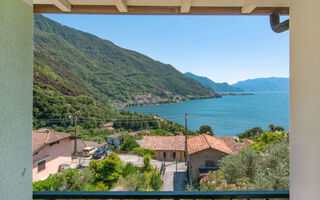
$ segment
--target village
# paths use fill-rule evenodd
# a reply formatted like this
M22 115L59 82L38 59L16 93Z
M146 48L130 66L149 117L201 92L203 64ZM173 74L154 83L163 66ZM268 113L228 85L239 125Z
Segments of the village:
M52 175L66 171L70 168L81 169L90 167L90 163L96 160L104 160L110 155L115 153L120 158L122 162L138 167L143 167L145 163L145 154L138 153L152 151L150 163L154 169L159 170L163 183L161 187L161 191L184 191L191 182L197 183L210 172L219 170L219 162L224 156L238 153L242 148L247 147L253 142L249 139L244 139L240 141L238 137L234 136L214 136L209 132L204 133L194 136L189 136L183 133L175 136L159 136L143 135L139 132L131 132L121 133L114 129L112 121L102 125L105 128L116 133L107 136L96 141L86 141L79 136L44 128L33 131L32 136L33 168L33 182L44 180ZM125 150L120 148L123 142L130 143L127 141L132 141L136 145L134 149L139 149L139 151ZM120 186L110 189L114 191L125 191L128 189Z

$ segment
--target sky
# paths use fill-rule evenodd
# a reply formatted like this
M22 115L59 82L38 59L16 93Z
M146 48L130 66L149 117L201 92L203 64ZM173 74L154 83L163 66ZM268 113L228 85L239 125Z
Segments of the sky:
M198 75L207 77L216 82L226 82L231 84L239 81L253 78L268 77L289 77L289 31L279 34L272 32L269 23L269 16L170 16L116 15L81 15L71 14L69 15L53 14L44 15L64 25L86 32L93 34L103 39L109 40L115 44L121 47L139 52L164 63L173 65L177 69L182 72L191 72Z

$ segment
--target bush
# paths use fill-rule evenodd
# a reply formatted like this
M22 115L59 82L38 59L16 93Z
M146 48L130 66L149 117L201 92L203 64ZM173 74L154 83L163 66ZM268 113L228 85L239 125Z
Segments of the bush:
M203 191L217 191L215 190L222 191L232 191L247 190L248 186L248 182L246 178L239 179L234 183L229 185L225 178L230 175L228 175L223 173L224 172L219 171L215 171L213 172L209 172L207 176L206 176L200 180L200 190Z
M143 170L141 171L150 171L154 168L153 167L150 162L151 161L151 157L149 155L145 155L147 156L144 156L144 160L143 161L144 163L141 169Z
M129 175L130 174L140 173L139 172L139 168L135 166L134 166L130 163L125 164L122 168L122 176L125 177Z
M287 134L284 132L270 132L265 131L261 136L255 139L251 146L253 148L259 152L261 152L267 145L272 144L276 144L281 142L284 140L288 139Z
M93 181L93 175L89 168L85 168L87 169L69 169L66 171L51 175L46 179L41 181L34 182L33 185L33 190L36 191L79 191L83 190L86 186L87 184L91 184Z
M240 179L244 178L248 178L254 189L259 190L289 190L289 141L288 137L285 137L280 140L276 139L272 136L270 136L267 132L266 136L262 136L258 141L263 144L263 148L259 147L259 152L256 151L256 145L245 149L236 154L226 156L219 162L220 170L225 174L229 175L225 177L228 183L236 183ZM278 133L272 133L278 135ZM267 139L261 139L266 137ZM269 142L269 144L265 144ZM268 139L272 138L271 140Z
M265 190L289 190L289 141L285 140L276 144L272 144L267 146L262 153L261 159L259 160L257 173L253 179L254 184L256 187L256 189Z
M132 136L127 135L120 137L121 144L119 148L120 151L131 151L135 148L139 147L139 145Z
M237 154L232 154L224 157L219 163L220 168L223 173L228 174L226 178L229 183L236 183L237 179L243 178L247 178L252 179L254 176L257 170L257 162L260 158L260 156L255 150L251 148L248 148L243 150Z
M122 172L121 168L120 167L120 159L117 155L117 154L113 152L113 153L110 154L106 159L98 161L91 161L89 165L94 170L95 174L95 181L98 182L102 181L105 184L110 188L114 182L115 183L117 181Z
M151 175L150 180L150 186L153 190L158 191L162 188L163 181L160 174L159 170L155 169Z
M149 155L150 157L154 157L156 155L156 151L148 148L138 147L136 148L135 148L130 152L136 154L137 154L141 156L144 156Z

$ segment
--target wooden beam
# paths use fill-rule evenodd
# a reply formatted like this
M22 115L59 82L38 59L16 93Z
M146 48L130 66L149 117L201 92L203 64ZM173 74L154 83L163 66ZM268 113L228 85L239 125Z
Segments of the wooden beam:
M52 3L58 8L62 11L65 12L71 12L71 6L69 2L67 1L69 0L51 0Z
M242 13L247 14L251 13L257 6L257 1L253 0L245 0L241 10Z
M128 10L127 5L125 0L115 0L115 4L117 8L119 11L119 12L124 13L128 12Z
M181 8L180 12L181 10L181 13L189 13L190 11L191 6L192 2L192 0L182 0Z
M120 13L118 9L114 6L100 6L94 5L90 6L86 5L73 5L70 13L79 14L115 14L138 15L248 15L241 12L241 7L231 7L227 8L215 7L192 7L189 13L180 13L181 7L166 7L144 6L135 6L129 7L128 12L124 13ZM280 11L281 15L289 15L289 7L257 7L254 11L249 14L252 15L269 15L275 10ZM53 5L41 4L34 4L34 13L65 13Z

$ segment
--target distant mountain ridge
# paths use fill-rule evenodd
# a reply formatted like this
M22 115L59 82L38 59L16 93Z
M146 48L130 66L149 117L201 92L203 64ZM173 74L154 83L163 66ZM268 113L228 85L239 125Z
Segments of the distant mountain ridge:
M250 79L242 81L240 81L232 85L232 86L240 88L245 91L247 92L260 91L289 91L289 78L271 77L269 78L262 78Z
M234 87L230 85L227 83L217 83L209 79L209 78L196 75L190 72L186 72L185 75L199 82L203 85L212 89L216 92L220 93L225 92L244 92L243 90L237 87Z

